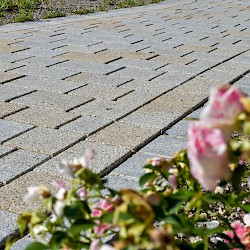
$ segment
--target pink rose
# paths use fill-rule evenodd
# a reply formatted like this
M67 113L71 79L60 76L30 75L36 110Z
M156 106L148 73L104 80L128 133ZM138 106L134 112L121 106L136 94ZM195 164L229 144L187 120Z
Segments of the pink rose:
M240 241L246 248L244 249L249 250L250 250L250 226L245 225L241 222L240 221L236 221L232 223L231 226L232 227L234 231L228 230L226 233L229 238L234 239L234 235L236 234L236 235ZM233 250L239 250L235 248L234 248ZM225 242L228 243L227 239Z
M206 189L212 191L215 189L217 181L221 179L227 179L229 176L228 158L227 145L223 133L218 129L208 128L204 123L200 122L195 122L190 126L188 133L188 157L190 161L190 167L192 176Z
M95 206L95 207L92 212L92 217L101 217L103 213L103 211L110 212L114 211L115 207L104 199L100 199L102 200L99 200Z
M105 224L101 224L101 223L98 219L96 222L95 220L96 226L94 227L94 231L96 235L100 237L101 236L105 233L104 232L110 228L111 228L111 225L107 223Z
M230 136L231 132L235 129L237 129L236 123L236 119L239 114L245 110L241 102L241 98L246 97L241 91L234 87L226 86L222 86L222 87L214 89L211 92L208 104L203 111L201 115L201 118L205 123L214 128L221 128L226 135Z
M231 225L234 230L235 233L240 240L242 240L243 235L245 228L244 229L244 224L239 221L236 221L231 224Z

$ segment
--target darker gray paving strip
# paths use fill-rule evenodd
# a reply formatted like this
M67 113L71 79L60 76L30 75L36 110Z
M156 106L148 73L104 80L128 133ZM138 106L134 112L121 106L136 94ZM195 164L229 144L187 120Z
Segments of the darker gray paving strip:
M31 129L35 127L33 126L32 126L15 122L4 120L0 119L0 144L2 144L7 141L30 130Z
M8 183L29 171L30 171L43 162L47 159L48 159L48 156L40 154L35 154L31 152L20 150L13 152L4 157L0 158L0 170L1 174L0 181L1 183L6 184Z
M16 221L18 217L15 213L8 212L3 210L0 210L0 222L1 220L0 229L0 248L1 250L3 246L2 244L10 235L17 234L17 228Z

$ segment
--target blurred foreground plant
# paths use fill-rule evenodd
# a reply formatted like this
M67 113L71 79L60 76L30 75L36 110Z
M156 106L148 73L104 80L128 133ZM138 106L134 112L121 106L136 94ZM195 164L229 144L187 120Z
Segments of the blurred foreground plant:
M248 138L232 139L231 135L233 131L249 136L250 126L250 99L235 87L224 86L212 91L208 104L202 113L200 120L193 123L189 130L188 137L188 150L182 150L169 160L159 157L148 160L145 169L146 173L140 178L141 191L126 189L118 191L112 190L106 186L106 181L86 168L96 153L92 150L88 150L83 158L63 163L62 167L73 179L71 188L67 189L64 183L57 181L53 184L59 189L54 196L46 187L31 187L25 198L26 202L37 200L42 200L43 206L38 211L21 214L18 220L21 235L28 226L29 231L38 241L31 244L27 249L89 249L93 250L106 249L157 249L161 250L194 249L250 249L250 217L248 166L250 159L250 144ZM105 237L118 235L111 245L105 245ZM242 221L234 219L234 213L241 213ZM242 182L248 182L243 190L240 186Z

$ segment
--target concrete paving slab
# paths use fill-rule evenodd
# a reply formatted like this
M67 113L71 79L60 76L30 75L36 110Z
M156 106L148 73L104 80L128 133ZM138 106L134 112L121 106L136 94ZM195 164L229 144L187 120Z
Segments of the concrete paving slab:
M126 176L114 174L110 174L104 178L107 179L107 185L108 187L118 191L125 188L131 188L129 189L139 190L139 179L137 178L133 178Z
M26 109L18 112L12 115L5 117L6 120L8 120L27 124L34 125L39 127L56 128L61 126L79 117L79 116L75 114L53 109L44 109L31 107L31 108Z
M146 154L140 152L133 155L129 158L127 160L112 171L112 174L120 175L124 177L128 177L137 178L139 179L141 175L145 174L145 170L142 168L146 165L146 161L148 158L152 158L156 156L154 155Z
M69 95L85 96L87 96L90 98L95 98L109 100L114 100L120 97L125 95L130 92L126 89L122 87L119 88L110 86L105 86L98 84L89 84L85 86L84 86L81 88L79 88L70 92Z
M15 104L6 102L1 102L0 100L0 118L4 118L6 116L14 113L26 108L26 106L22 105Z
M19 78L23 76L23 74L19 74L6 72L1 72L0 70L0 77L1 81L0 79L0 84L3 84L12 80L18 79Z
M77 71L80 73L80 72L84 73L85 72L89 72L101 74L107 74L111 72L115 71L120 67L115 65L97 63L93 62L75 61L66 61L62 63L60 63L50 67L53 71L53 68L55 71L62 72L65 70L70 70L76 73L75 74L69 74L63 78L67 78L65 79L70 80L74 81L73 79L78 76Z
M113 122L112 120L101 117L97 117L89 116L85 115L87 116L83 116L60 127L60 129L68 131L77 132L78 132L85 135L89 135L94 133L108 125L112 123ZM72 114L74 113L69 113Z
M60 130L47 128L35 128L21 135L6 142L5 145L19 148L52 156L64 150L71 145L72 145L84 137L82 134L74 132Z
M145 52L127 51L123 51L120 49L108 49L99 53L100 54L106 54L119 55L121 57L129 59L140 60L148 60L150 58L154 57L156 54Z
M11 70L10 72L21 74L34 76L38 77L42 77L59 79L63 79L74 75L80 73L80 71L78 70L70 69L61 69L55 68L49 67L51 68L41 66L41 67L34 66L30 65L26 65L28 66L25 66Z
M0 85L0 101L9 101L15 98L17 98L26 94L30 93L31 91L27 89L16 87L17 88L12 88L4 84L2 85Z
M128 76L124 77L117 77L115 74L114 76L110 75L106 75L100 74L102 73L98 71L97 73L89 72L83 72L77 75L70 77L64 80L69 81L78 82L86 85L87 84L97 84L107 86L112 86L116 87L122 85L127 82L132 80L132 78Z
M58 174L58 167L62 160L71 161L75 158L79 158L83 156L86 150L87 149L91 148L96 151L96 155L94 159L93 159L88 167L93 171L102 175L108 172L125 159L132 153L125 148L107 145L106 144L98 143L87 141L83 141L79 143L61 153L45 163L35 169L36 172L43 172L47 173ZM68 177L66 174L60 173L60 176Z
M39 90L43 91L60 93L64 93L72 90L82 86L84 85L83 83L79 83L75 82L67 81L56 79L47 78L43 77L25 76L25 77L5 83L5 85L10 87L13 88L19 87L23 88L28 89L31 91Z
M22 250L26 249L27 246L31 243L32 243L33 239L30 235L28 235L24 237L19 240L12 245L11 250Z
M0 145L0 158L16 150L16 149L13 148Z
M109 145L118 146L124 147L130 149L134 149L141 145L145 144L153 136L159 131L157 128L145 128L125 123L121 122L116 122L90 136L86 139L88 141L100 143L104 143Z
M108 119L110 119L114 121L128 114L134 110L137 106L136 104L123 102L119 101L101 100L95 100L93 101L85 104L79 107L72 110L73 113L83 115L90 115L96 117L102 117Z
M85 53L79 53L70 52L57 57L58 58L66 60L72 60L88 62L98 63L102 63L104 64L118 59L119 57L120 56L109 54L101 54L95 53L97 54Z
M0 170L1 174L0 181L1 183L5 184L17 178L21 175L33 169L34 168L39 164L40 164L47 159L49 157L41 154L35 154L27 151L19 150L5 156L1 158L0 159Z
M91 100L91 98L81 96L81 97L72 96L64 94L57 93L44 91L35 91L37 92L32 92L31 94L23 96L12 101L12 103L31 106L45 108L57 109L59 110L66 111L73 108L81 105ZM1 93L0 96L1 98Z
M56 175L31 171L21 176L8 184L1 187L0 198L0 209L12 213L18 214L22 212L29 211L36 209L42 204L39 202L31 203L31 204L23 202L23 197L27 192L27 188L31 186L38 186L42 185L47 186L50 190L55 191L56 189L52 184L52 180L60 180L64 181L68 186L70 182L68 179L63 178L59 175Z
M11 139L12 138L17 136L31 129L33 126L28 125L11 121L7 121L7 120L0 119L0 142L1 144L6 141Z
M185 139L181 138L173 137L165 135L161 135L156 139L151 142L141 149L140 152L144 153L148 153L152 155L156 155L165 157L169 159L173 157L176 152L182 149L185 149L187 144L187 142Z
M16 221L18 217L18 215L14 213L8 212L0 209L0 222L1 220L0 229L0 239L2 239L9 236L12 233L18 228L17 225Z

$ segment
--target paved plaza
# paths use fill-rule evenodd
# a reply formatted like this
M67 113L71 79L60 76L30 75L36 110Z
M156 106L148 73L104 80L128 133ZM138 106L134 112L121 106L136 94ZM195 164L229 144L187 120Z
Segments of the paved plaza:
M202 106L206 103L210 88L227 83L234 84L250 95L250 0L167 0L159 4L104 12L81 16L72 16L55 19L5 25L0 27L0 222L0 242L16 231L15 220L20 212L35 208L38 204L30 206L24 203L22 198L29 186L44 184L50 187L52 179L64 179L69 182L68 177L58 172L58 165L62 159L70 160L82 156L87 148L94 148L98 154L89 167L95 172L107 177L109 186L116 189L127 187L138 188L138 178L143 172L143 164L148 157L159 155L169 158L178 150L186 147L188 125L192 117L198 118ZM15 245L14 249L23 249L29 240L27 236Z

